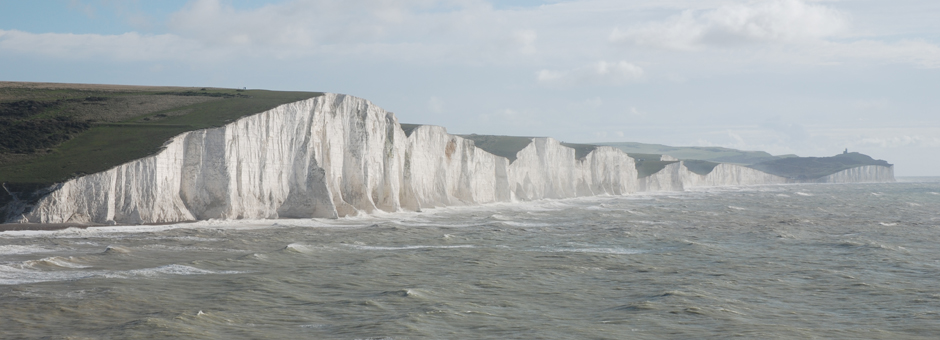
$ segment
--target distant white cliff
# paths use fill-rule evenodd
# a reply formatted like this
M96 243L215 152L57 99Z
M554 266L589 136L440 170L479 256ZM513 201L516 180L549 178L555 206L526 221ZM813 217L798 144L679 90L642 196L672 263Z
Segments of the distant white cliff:
M893 166L866 165L844 170L818 179L807 181L817 183L856 183L879 182L895 182Z
M449 134L441 127L421 125L406 135L395 116L365 100L345 95L329 94L285 105L238 120L223 127L184 133L171 139L158 154L63 183L17 219L21 222L56 223L158 223L213 219L304 218L331 218L434 207L600 195L621 195L641 191L676 191L693 187L787 183L787 179L737 165L721 164L705 176L691 172L679 161L650 176L638 179L634 160L616 148L601 146L577 160L575 151L550 138L536 138L511 161L476 147L473 141ZM861 167L826 176L824 182L894 181L891 167Z

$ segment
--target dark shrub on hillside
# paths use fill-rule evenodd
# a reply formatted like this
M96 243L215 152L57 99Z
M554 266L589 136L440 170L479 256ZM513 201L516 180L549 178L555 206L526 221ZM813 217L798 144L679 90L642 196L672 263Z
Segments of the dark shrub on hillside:
M31 100L23 100L19 101L0 103L0 117L27 117L38 114L49 108L56 106L57 102L46 102Z
M15 153L32 153L39 149L50 148L70 139L73 135L90 128L91 124L86 121L77 121L67 117L58 117L54 119L37 119L25 121L17 121L5 119L0 119L0 152Z

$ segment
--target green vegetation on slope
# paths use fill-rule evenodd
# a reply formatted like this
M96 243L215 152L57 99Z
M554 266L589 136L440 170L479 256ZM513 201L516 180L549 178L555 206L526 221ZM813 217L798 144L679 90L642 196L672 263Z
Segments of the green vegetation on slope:
M733 149L717 147L675 147L657 144L651 144L628 142L621 143L601 143L598 145L605 145L614 147L622 150L627 153L650 154L657 154L668 155L681 160L701 160L722 163L731 163L747 165L783 157L793 157L793 155L775 156L763 151L745 151Z
M532 137L505 136L485 135L469 134L471 135L458 135L463 138L473 140L476 147L495 155L507 158L511 162L515 161L517 157L516 154L527 146L532 142Z
M701 160L696 160L693 159L689 160L684 160L683 163L688 170L692 172L703 176L709 174L719 163Z
M855 152L828 157L796 157L771 160L751 165L749 167L772 174L793 179L802 180L808 180L815 179L830 175L834 173L856 167L868 165L890 166L892 165L883 160L876 160L866 155Z
M679 161L661 161L662 155L657 154L637 153L628 153L629 156L635 160L635 167L638 173L638 178L647 177L665 168L668 165Z
M419 127L423 125L421 124L400 124L401 127L405 134L410 137L414 130Z
M0 141L0 183L7 183L7 187L35 187L63 181L75 176L103 171L115 166L156 153L167 140L183 132L220 126L244 116L262 112L283 104L311 98L323 94L310 92L287 92L256 90L125 87L88 86L67 84L54 84L44 87L3 87L0 83L0 99L3 115L0 119L0 128L4 134ZM46 125L49 121L64 122L58 125Z
M596 149L597 145L586 144L562 143L562 145L570 148L575 149L575 153L576 159L581 160L585 159L588 154Z

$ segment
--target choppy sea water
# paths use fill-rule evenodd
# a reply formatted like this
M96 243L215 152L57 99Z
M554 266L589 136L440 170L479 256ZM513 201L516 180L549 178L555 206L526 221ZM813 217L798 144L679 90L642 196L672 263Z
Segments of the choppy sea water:
M440 209L338 220L211 221L190 224L72 229L53 232L24 231L0 233L0 338L245 339L272 338L351 339L379 338L402 339L534 339L814 338L932 339L940 335L940 182L922 180L889 184L795 185L716 189L690 192L572 199Z

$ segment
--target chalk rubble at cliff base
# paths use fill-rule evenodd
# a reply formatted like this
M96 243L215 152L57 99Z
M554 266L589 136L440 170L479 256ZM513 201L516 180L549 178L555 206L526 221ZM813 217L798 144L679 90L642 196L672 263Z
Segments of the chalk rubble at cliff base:
M551 138L536 138L511 161L480 149L470 140L449 134L440 126L419 126L407 136L394 115L363 99L337 94L327 94L239 119L222 127L184 133L171 139L159 153L102 172L68 180L12 220L20 222L47 223L159 223L214 219L333 218L384 211L417 211L421 208L600 195L618 195L647 191L681 191L693 187L774 184L793 181L742 166L721 163L705 176L691 172L679 161L650 176L638 179L634 160L616 148L601 146L577 160L574 150ZM846 170L815 181L827 183L893 181L893 167L867 166Z

